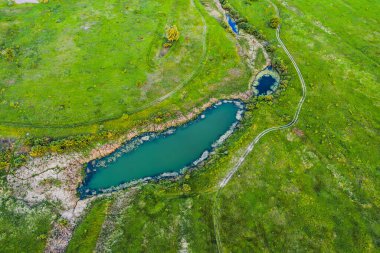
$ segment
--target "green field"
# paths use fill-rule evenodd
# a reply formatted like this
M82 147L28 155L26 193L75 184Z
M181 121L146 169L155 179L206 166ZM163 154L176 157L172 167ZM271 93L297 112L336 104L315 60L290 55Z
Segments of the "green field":
M299 0L273 1L280 11L282 40L297 62L307 84L307 97L297 124L289 129L268 134L255 147L229 183L216 195L219 183L236 163L254 137L267 128L288 123L292 118L301 95L301 86L292 64L278 44L274 30L267 25L276 12L267 0L228 0L230 6L258 30L275 49L272 57L282 59L288 68L290 80L286 88L277 93L272 102L256 101L250 102L241 126L202 168L188 173L176 182L166 180L142 186L127 205L119 207L110 217L108 206L114 198L101 199L92 206L78 225L68 249L72 252L92 252L100 235L106 244L100 246L105 252L177 252L183 248L195 252L380 252L380 113L379 106L380 28L380 5L368 0L306 1ZM0 48L15 48L15 62L0 59L0 100L0 135L17 137L27 132L37 136L72 136L79 133L98 133L99 129L124 131L157 119L158 112L169 113L168 119L179 112L184 113L214 97L222 97L247 88L249 73L235 46L236 42L206 10L206 6L214 6L213 0L175 1L111 1L104 4L81 1L52 2L34 6L8 6L4 0L0 6L0 32ZM14 219L19 206L1 204L0 209L0 245L7 245L3 252L41 252L50 226L49 210L32 209L40 215L33 218L24 212ZM163 58L156 57L162 46L165 24L178 24L182 37ZM163 79L146 89L146 81L164 70ZM59 49L71 35L78 50ZM112 230L102 233L101 226L106 218L113 219ZM163 102L155 103L156 99L177 88L181 88ZM66 61L72 72L63 78L65 74L58 64ZM102 29L102 23L111 22L115 30ZM126 44L132 40L141 40L133 50ZM93 25L87 31L80 28L87 22ZM202 16L207 25L207 32L204 37ZM102 97L101 104L96 104L97 96ZM265 62L260 52L257 61ZM150 107L137 112L144 104ZM34 242L26 244L25 237ZM135 30L126 24L140 27ZM98 15L90 15L86 8ZM178 60L183 64L171 64ZM49 29L55 32L40 32ZM104 36L96 36L103 31Z
M14 132L14 128L25 129L33 133L40 134L37 128L44 128L42 136L48 131L51 136L70 135L74 131L81 133L93 132L91 125L137 114L136 118L145 120L150 118L137 113L146 109L163 111L176 112L174 105L180 107L187 105L189 108L214 96L245 90L247 86L248 73L238 54L231 36L211 18L199 4L188 1L167 1L163 4L153 1L130 1L126 2L112 1L106 3L81 1L52 1L48 4L32 5L7 6L7 1L2 1L0 8L0 28L1 36L0 47L4 50L12 50L13 58L0 57L1 95L0 125L7 131ZM165 28L171 25L177 25L181 35L179 40L162 56ZM158 103L165 98L170 99L170 109ZM135 123L135 119L130 119L128 124ZM188 100L190 104L182 102Z
M51 228L51 222L55 219L56 215L50 206L45 204L31 208L20 201L14 200L11 196L1 191L0 202L0 252L43 252L49 232Z
M296 129L265 137L243 166L239 178L235 177L229 186L223 190L221 201L221 235L224 247L232 250L241 249L261 251L267 249L278 251L310 251L371 252L379 250L380 229L379 168L379 94L378 90L379 76L379 63L378 58L380 47L377 27L379 6L373 6L370 1L321 1L310 3L303 1L287 1L287 7L277 2L283 19L282 32L282 39L295 58L308 84L308 97ZM247 8L243 8L240 1L232 0L229 2L253 24L257 19L257 27L263 25L259 18ZM248 243L242 246L242 238L256 243ZM274 34L270 33L266 36L274 42ZM298 129L304 133L297 137Z
M291 130L272 134L264 138L245 162L240 172L222 192L217 204L219 208L222 249L227 252L276 251L306 251L371 252L379 250L379 207L378 134L379 118L376 88L378 81L378 64L370 60L378 53L377 42L362 41L356 48L348 44L356 40L343 34L332 36L312 22L321 19L312 7L306 11L315 18L300 16L278 4L283 20L282 37L297 61L308 83L308 97L298 125ZM295 74L284 96L271 105L262 105L247 116L245 126L227 145L229 156L222 155L210 162L206 168L194 173L187 183L194 191L189 197L182 196L181 183L170 188L166 184L143 190L151 202L147 211L142 211L140 197L124 214L120 229L124 229L126 237L120 237L113 249L117 252L126 242L122 240L127 238L135 250L143 247L140 240L144 239L151 243L167 242L156 249L164 249L175 240L178 250L183 235L194 251L200 248L207 252L217 250L210 204L213 200L212 187L216 185L226 170L236 162L236 156L249 141L249 136L254 136L267 127L286 123L290 118L300 96L300 87ZM249 21L261 28L272 43L276 44L273 30L266 28L262 18L256 20L256 14L262 7L269 8L268 2L252 2L252 12L249 6L242 6L240 1L229 1L233 6L247 17ZM332 23L343 24L348 17L336 15ZM149 212L153 206L166 206L153 216ZM361 54L364 45L372 49L368 56ZM164 238L157 240L159 227L164 230ZM183 211L189 202L193 204L184 216ZM284 53L278 50L276 54L286 60ZM273 12L267 11L267 21L271 18ZM340 2L341 9L349 7ZM194 240L194 234L203 236ZM298 9L304 8L302 4L296 5ZM354 16L364 15L358 11ZM183 231L182 226L191 227Z
M111 202L109 199L98 199L95 203L91 204L89 212L86 215L81 222L80 226L77 227L72 237L68 246L67 251L68 252L82 253L87 252L91 253L95 250L96 244L104 221Z

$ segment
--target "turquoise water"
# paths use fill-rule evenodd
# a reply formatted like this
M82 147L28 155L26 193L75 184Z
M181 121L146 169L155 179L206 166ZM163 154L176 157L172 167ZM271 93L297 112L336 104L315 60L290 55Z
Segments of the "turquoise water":
M183 168L194 166L199 160L207 157L208 151L212 148L216 141L221 140L229 134L237 123L238 119L242 113L243 105L238 102L223 102L208 109L200 116L195 120L187 124L158 135L152 134L141 136L127 143L113 153L101 159L95 160L88 164L86 170L87 175L82 186L78 189L81 197L104 192L120 185L134 181L159 176L165 173L179 173Z

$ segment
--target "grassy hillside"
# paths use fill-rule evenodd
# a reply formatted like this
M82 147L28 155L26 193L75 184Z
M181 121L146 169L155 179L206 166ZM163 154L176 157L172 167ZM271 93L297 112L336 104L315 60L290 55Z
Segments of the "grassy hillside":
M172 105L183 106L182 100L191 96L189 108L214 96L218 96L246 89L248 73L238 54L231 37L217 23L207 15L202 7L189 1L166 1L162 4L155 1L130 1L126 2L114 1L105 3L82 1L51 1L47 4L33 5L9 5L3 0L0 7L0 32L5 35L0 38L0 47L3 53L0 59L0 109L0 115L3 135L18 135L24 131L46 135L46 130L50 136L69 135L74 133L93 132L96 127L90 127L109 120L133 115L145 109L157 106L155 111L168 110L170 114L179 110ZM170 25L176 25L180 32L180 38L165 54L165 28ZM166 96L171 99L170 103L171 107L164 107L158 102ZM150 119L145 115L138 114L137 119ZM135 118L131 118L127 124L136 124ZM127 127L116 123L121 129Z
M247 89L249 75L248 70L238 53L234 40L217 21L210 17L199 1L168 1L160 5L155 1L136 1L125 3L114 1L103 4L97 2L77 1L66 2L54 1L39 5L8 5L8 1L0 1L0 32L0 46L2 53L0 57L0 137L20 137L29 132L31 136L54 137L69 136L75 138L78 133L97 133L101 130L117 130L124 133L128 129L175 118L181 113L187 113L196 106L200 106L213 97L218 98ZM10 196L5 196L2 187L0 194L5 200L1 200L0 239L2 243L1 252L43 252L52 222L56 219L56 211L35 207L22 211ZM92 228L89 233L87 226L102 225L104 217L104 205L93 209L76 231L69 250L86 250L95 245L97 237ZM164 28L168 24L177 24L181 37L163 58L158 56L162 49ZM172 96L160 103L155 103L155 99L174 90ZM6 172L1 162L0 176L1 183L6 181ZM134 82L135 73L144 79L141 85ZM5 153L5 160L13 160L14 153ZM126 59L134 59L138 67L127 64ZM149 79L155 81L147 90L144 86ZM153 8L162 8L163 15L153 12ZM100 86L93 81L99 78L105 82ZM128 101L120 106L119 97ZM71 37L68 44L60 38ZM126 37L120 40L115 39L119 34ZM142 92L147 96L140 100ZM66 44L73 47L66 50ZM90 135L89 140L95 140Z
M378 55L378 41L374 36L379 30L371 30L379 20L373 17L379 10L363 0L359 5L356 1L327 3L320 1L320 5L327 9L312 8L302 1L287 1L287 8L277 2L281 12L283 40L294 56L306 80L308 87L308 96L298 124L292 129L271 134L262 139L232 180L222 192L217 202L219 225L223 252L275 251L302 251L374 252L380 249L379 161L379 115L377 86L379 79L378 62L372 60ZM154 243L156 250L172 248L181 249L185 240L187 247L196 251L217 251L212 214L214 194L217 183L236 162L251 139L267 127L288 123L301 94L300 85L284 53L279 48L275 54L286 62L293 77L287 90L272 105L258 104L259 108L248 112L244 124L244 128L239 130L206 166L175 184L165 183L144 188L140 196L125 210L112 238L116 239L112 248L115 252L127 245L132 252L144 249L146 243ZM254 1L243 5L244 1L230 0L230 4L248 19L252 24L261 29L272 44L276 45L274 30L267 28L265 20L269 20L273 14L267 1ZM356 25L356 33L344 29L344 23L355 22L356 18L366 21ZM325 20L325 12L333 13L339 10L348 15L336 15ZM189 185L192 190L189 194L183 191L183 184ZM363 47L369 52L363 54ZM264 11L257 15L262 7ZM372 39L361 39L365 36Z
M221 233L224 248L234 251L244 249L248 251L268 249L286 251L354 251L358 252L373 251L380 246L379 219L380 202L378 197L380 189L379 159L379 95L378 91L379 75L379 41L377 25L379 8L366 1L320 1L311 3L303 1L276 2L280 8L282 20L282 39L295 58L308 84L308 97L298 124L293 130L270 135L261 142L252 153L241 169L241 174L233 180L223 192L221 200ZM252 10L265 3L253 3L244 5L239 0L228 1L251 22L261 28L263 23ZM276 45L272 32L266 36ZM299 84L294 78L291 87Z
M291 129L269 134L261 140L214 203L217 185L237 161L251 140L266 128L288 123L292 117L301 94L301 88L294 69L275 39L275 31L266 24L275 13L269 2L263 0L253 1L229 0L230 5L263 33L271 45L277 48L274 56L282 58L288 66L291 78L287 88L271 103L261 102L249 105L242 125L203 167L186 175L177 182L163 181L144 185L130 203L119 210L112 232L106 235L109 242L104 248L118 252L143 252L152 251L177 252L181 249L188 249L194 252L214 252L218 250L216 241L213 214L215 209L223 252L279 251L284 252L377 252L380 248L380 147L379 127L380 119L378 84L379 80L379 6L370 1L341 0L333 1L321 0L312 2L299 0L273 1L279 8L282 21L281 37L298 64L304 76L308 89L307 98L297 125ZM195 0L195 5L204 17L208 25L207 36L207 58L199 74L179 92L163 102L139 113L104 123L104 129L127 129L155 117L158 112L188 111L192 107L205 101L211 96L219 97L246 88L247 75L225 77L228 69L244 69L234 47L234 43L219 24L207 14L199 2ZM85 218L74 233L73 250L80 244L81 238L86 237L89 225L96 224L95 232L88 240L92 250L106 211L106 202L100 202ZM98 127L83 126L71 129L48 128L42 130L26 128L17 131L33 131L37 134L65 135L81 132L96 132ZM44 235L49 228L45 220L39 233L24 229L13 238L22 238L28 233ZM4 125L3 133L15 133L14 129ZM9 229L18 232L15 219ZM212 6L212 0L202 0L203 4ZM41 242L34 249L42 249Z

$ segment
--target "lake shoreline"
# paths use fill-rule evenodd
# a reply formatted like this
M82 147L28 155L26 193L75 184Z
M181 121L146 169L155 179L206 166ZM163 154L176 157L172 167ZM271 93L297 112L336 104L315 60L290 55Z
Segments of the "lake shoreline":
M161 124L150 124L145 127L128 131L122 137L115 141L96 147L86 154L76 152L68 154L50 154L40 157L30 159L27 164L17 169L14 173L7 176L9 188L13 191L13 195L26 203L30 206L36 205L44 201L58 201L63 203L60 212L62 216L71 221L75 221L81 214L84 208L77 209L82 201L77 194L77 188L79 184L83 182L83 165L93 160L102 158L112 153L119 148L125 143L138 136L151 132L160 133L174 127L178 127L196 118L205 110L214 104L221 100L241 100L243 103L248 101L252 96L252 90L246 92L237 94L221 99L212 98L200 107L195 108L187 114ZM54 182L58 183L55 186Z
M240 99L223 99L211 104L194 117L184 123L171 127L167 128L162 131L149 132L145 132L130 139L124 142L113 152L108 155L95 159L87 163L85 170L85 175L81 185L77 188L81 199L85 199L92 196L99 195L116 191L130 187L143 182L158 181L162 179L175 178L179 177L187 171L193 170L197 168L214 153L216 148L222 145L225 141L235 130L241 121L246 108L245 103ZM203 115L219 107L221 104L233 103L237 109L234 122L218 139L214 141L212 145L204 150L201 156L190 162L178 171L170 171L161 173L155 176L147 176L137 180L127 181L114 186L96 190L88 188L86 190L86 185L91 179L98 169L103 169L120 157L136 149L144 143L152 141L158 138L171 136L178 128L190 126L200 121ZM95 166L103 159L113 155L116 157L110 157L108 162L102 166ZM130 149L124 152L123 149Z
M50 248L57 244L57 240L63 243L61 249L66 247L76 225L81 219L85 213L87 208L92 201L100 197L104 197L111 194L116 194L122 191L117 191L109 192L81 199L78 194L77 189L79 185L83 182L84 178L82 173L84 169L83 165L93 160L109 155L131 139L148 132L155 132L160 133L174 127L178 127L191 121L200 116L203 111L219 101L226 100L238 100L245 104L252 96L252 90L246 92L228 96L224 99L219 99L213 98L200 107L194 108L191 112L176 119L158 125L152 124L142 129L129 131L122 137L112 143L105 144L91 150L88 154L78 153L65 154L61 155L57 154L48 154L43 157L33 158L25 165L16 170L14 174L9 174L7 177L8 186L11 193L15 198L31 207L38 205L46 201L58 202L63 204L57 210L61 217L69 222L67 227L63 227L54 221L52 233L49 237L47 247ZM164 179L175 181L182 177L178 175L174 177L165 177L155 178L155 180ZM127 188L137 190L148 181L144 181ZM54 184L55 179L60 181L59 185ZM198 168L203 163L199 163L194 169Z

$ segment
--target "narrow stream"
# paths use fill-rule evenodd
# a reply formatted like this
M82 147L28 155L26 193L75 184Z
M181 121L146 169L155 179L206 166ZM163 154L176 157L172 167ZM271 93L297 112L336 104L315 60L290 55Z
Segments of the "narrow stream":
M226 16L227 20L228 23L230 27L235 34L239 34L238 27L235 21L227 14Z

